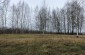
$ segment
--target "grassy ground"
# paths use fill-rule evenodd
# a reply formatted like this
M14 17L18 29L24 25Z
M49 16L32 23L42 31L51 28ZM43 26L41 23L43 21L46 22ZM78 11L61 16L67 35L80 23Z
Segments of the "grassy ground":
M85 55L85 36L83 35L82 37L82 35L78 38L77 39L75 35L55 35L47 34L43 35L35 34L3 34L1 35L0 36L0 55Z

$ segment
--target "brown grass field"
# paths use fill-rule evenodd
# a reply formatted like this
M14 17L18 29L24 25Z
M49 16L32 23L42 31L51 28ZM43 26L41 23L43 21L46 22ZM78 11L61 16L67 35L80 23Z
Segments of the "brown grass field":
M85 35L80 35L79 38L76 38L76 35L61 35L55 34L57 35L53 34L47 34L43 35L37 34L0 34L0 55L85 55Z

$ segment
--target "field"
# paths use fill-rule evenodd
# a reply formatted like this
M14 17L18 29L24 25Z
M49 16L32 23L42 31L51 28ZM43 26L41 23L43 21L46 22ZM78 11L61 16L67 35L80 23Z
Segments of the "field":
M0 34L0 55L85 55L85 35L82 35L78 37L80 38L76 38L76 35L61 35L47 34L43 35L37 34Z

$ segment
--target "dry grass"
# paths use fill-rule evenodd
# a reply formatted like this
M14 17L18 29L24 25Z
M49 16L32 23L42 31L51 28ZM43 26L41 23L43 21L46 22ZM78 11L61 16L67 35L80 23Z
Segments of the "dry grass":
M84 49L85 45L85 36L83 35L79 36L79 38L76 38L76 35L55 35L51 34L53 35L49 34L42 35L38 34L3 34L1 35L0 36L0 54L3 55L34 55L32 54L39 55L56 55L58 53L60 55L77 55L75 54L80 55L85 55L85 47ZM33 50L37 50L35 51L33 53ZM56 54L56 50L58 50L57 52ZM51 52L53 53L50 53Z
M80 35L79 38L76 38L76 35L55 35L51 34L53 35L49 34L42 35L38 34L4 34L6 35L2 34L4 35L0 35L0 43L3 42L7 42L5 43L10 42L21 42L22 43L26 41L31 42L36 41L49 40L49 39L54 40L57 42L58 41L65 41L78 42L85 42L85 35Z

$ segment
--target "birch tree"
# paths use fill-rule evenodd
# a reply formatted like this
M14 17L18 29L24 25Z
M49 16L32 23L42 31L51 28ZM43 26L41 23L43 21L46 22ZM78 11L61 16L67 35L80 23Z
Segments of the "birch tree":
M43 6L39 11L38 15L40 16L38 16L40 27L40 31L44 32L42 33L44 34L46 30L47 18L47 7Z

